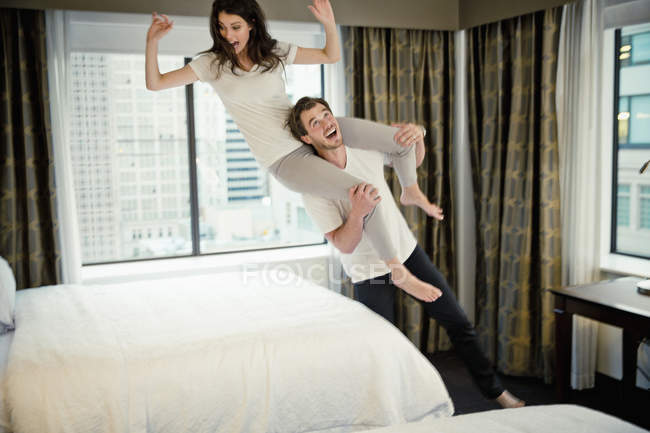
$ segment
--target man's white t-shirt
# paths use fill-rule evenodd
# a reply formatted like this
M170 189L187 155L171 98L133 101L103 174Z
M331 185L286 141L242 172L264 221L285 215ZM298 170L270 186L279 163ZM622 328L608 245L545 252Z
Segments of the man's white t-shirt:
M376 187L382 199L381 203L386 207L386 234L396 247L399 261L403 263L413 252L417 243L400 211L384 178L384 154L379 152L346 147L347 161L344 171ZM341 254L341 261L345 271L354 283L387 274L391 271L379 257L368 240L364 231L360 242L354 251L350 254ZM345 221L351 209L351 203L347 200L332 200L308 194L303 194L303 201L307 212L318 227L324 233L330 232L341 226Z
M284 68L281 64L271 71L262 72L263 68L256 64L249 72L236 67L234 75L229 63L224 66L218 79L217 76L217 64L213 62L216 56L212 52L193 59L189 64L200 80L207 83L214 88L229 113L244 136L254 156L263 167L267 168L282 157L302 146L284 126L291 104L286 92L284 77ZM297 46L279 41L274 49L286 65L293 64L297 51Z

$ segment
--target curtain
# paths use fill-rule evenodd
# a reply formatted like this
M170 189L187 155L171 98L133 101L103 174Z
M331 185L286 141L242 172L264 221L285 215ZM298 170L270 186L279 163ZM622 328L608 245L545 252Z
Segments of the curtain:
M79 237L73 178L74 171L72 165L68 127L63 113L70 113L68 97L68 81L66 68L69 63L69 51L66 45L66 39L67 30L64 11L45 10L47 51L48 78L50 90L50 103L52 118L52 137L55 172L55 182L57 186L57 212L59 223L59 233L61 256L62 282L68 284L81 283L81 247Z
M600 203L600 123L600 56L602 44L602 31L600 2L596 0L581 0L564 6L559 46L557 92L558 134L562 231L562 285L574 285L599 281ZM575 315L573 319L573 332L571 382L574 389L581 389L594 387L597 353L598 322Z
M476 213L477 249L476 300L477 330L483 348L501 372L513 375L530 375L542 377L549 383L552 379L554 359L554 325L551 295L547 289L560 287L561 265L560 200L555 98L556 68L561 12L561 7L469 29L467 40L468 64L468 107L469 138Z
M59 283L60 277L55 196L47 72L44 13L40 11L2 8L0 12L1 52L2 65L0 69L0 94L5 95L0 103L0 118L2 122L2 139L0 149L0 254L7 259L14 272L19 289Z
M418 180L421 188L431 201L440 205L445 210L445 220L441 224L413 207L400 208L419 242L455 290L456 286L454 224L454 192L452 188L452 159L454 67L454 32L370 28L342 27L342 33L346 83L346 101L348 105L348 115L365 118L389 124L393 122L414 122L427 127L425 160L418 170ZM423 351L445 350L451 347L445 333L424 315L419 303L400 291L396 302L398 327ZM400 187L393 170L386 170L387 180L398 198ZM343 293L351 293L344 285Z

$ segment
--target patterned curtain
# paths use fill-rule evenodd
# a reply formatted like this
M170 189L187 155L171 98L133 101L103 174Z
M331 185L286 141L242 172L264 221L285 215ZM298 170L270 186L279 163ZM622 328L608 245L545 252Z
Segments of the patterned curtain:
M427 129L425 160L418 170L418 178L421 189L431 201L439 204L445 211L445 220L440 224L415 207L400 207L420 245L432 258L433 262L446 277L452 288L456 288L454 224L454 193L452 189L452 161L454 62L453 32L390 29L342 27L348 115L386 123L397 122L412 122L424 125ZM397 311L398 327L423 351L445 350L451 347L444 331L426 318L418 302L399 291ZM401 189L394 171L387 168L386 177L397 199ZM342 293L351 294L348 286Z
M557 127L555 101L556 72L561 12L561 7L469 29L467 38L470 147L477 223L477 266L476 289L477 328L483 348L501 372L513 375L535 375L551 382L553 372L554 336L552 296L547 289L560 287L561 269L560 204Z
M60 279L54 180L47 74L44 11L9 9L0 9L1 54L0 83L1 88L0 117L2 128L0 147L0 256L5 258L14 269L18 289L58 283Z

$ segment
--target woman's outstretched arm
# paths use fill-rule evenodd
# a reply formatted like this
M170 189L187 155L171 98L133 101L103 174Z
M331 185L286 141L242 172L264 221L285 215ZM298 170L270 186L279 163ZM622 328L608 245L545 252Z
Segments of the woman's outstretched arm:
M152 22L147 34L145 60L145 77L147 90L159 90L187 85L199 80L196 74L188 64L181 68L162 74L160 72L158 62L158 42L163 37L173 28L173 22L165 15L159 15L155 12L152 13Z
M335 63L339 61L341 57L341 51L339 38L333 11L329 0L313 0L313 4L308 7L317 20L323 25L325 31L326 39L325 47L323 49L299 47L293 64L326 64Z

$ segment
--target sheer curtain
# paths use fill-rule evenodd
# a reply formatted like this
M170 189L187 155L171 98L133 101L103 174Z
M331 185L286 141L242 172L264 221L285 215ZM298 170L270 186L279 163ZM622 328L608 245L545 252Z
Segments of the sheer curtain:
M66 37L67 29L64 11L54 10L46 10L46 32L48 75L50 94L51 122L57 199L57 207L61 252L62 281L69 284L81 282L81 255L73 178L73 174L66 117L71 112L68 100L68 80L66 70L68 64L69 54L66 43Z
M560 182L562 233L562 284L566 286L592 282L599 280L599 233L601 168L599 147L600 72L602 29L600 0L580 0L564 6L559 50L557 84L558 141L560 156ZM571 382L574 389L586 389L594 386L597 352L598 322L574 315L573 324L573 333Z

